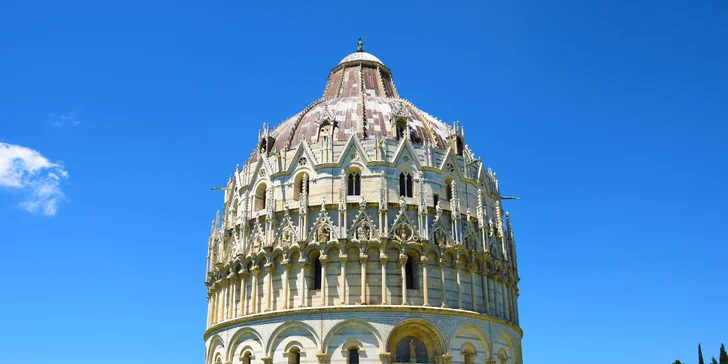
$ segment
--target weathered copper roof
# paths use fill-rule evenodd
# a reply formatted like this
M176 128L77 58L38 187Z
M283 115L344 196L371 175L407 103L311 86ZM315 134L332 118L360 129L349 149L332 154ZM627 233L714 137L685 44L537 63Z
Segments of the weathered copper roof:
M407 100L400 98L393 81L390 70L376 57L363 51L358 51L347 56L335 67L331 70L322 99L318 100L301 112L284 121L270 132L269 136L275 139L273 147L278 151L294 149L304 139L309 143L319 142L319 131L327 122L335 126L332 135L333 141L346 142L353 133L360 139L378 136L387 139L395 139L397 120L404 119L411 130L410 138L413 143L432 143L435 148L447 149L450 143L448 139L451 128L443 122L418 109Z

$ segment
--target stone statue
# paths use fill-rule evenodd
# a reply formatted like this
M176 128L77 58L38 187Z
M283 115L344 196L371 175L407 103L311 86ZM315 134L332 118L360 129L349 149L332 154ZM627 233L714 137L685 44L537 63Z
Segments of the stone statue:
M365 50L363 49L364 43L360 37L358 40L358 50L356 51L361 52L362 52Z
M416 345L414 339L411 339L409 345L409 358L412 363L414 359L415 361L416 359Z
M319 229L318 234L318 242L323 243L325 243L329 241L330 237L330 232L328 227L327 226L323 226Z
M361 241L364 240L369 240L367 228L362 222L357 228L357 239Z

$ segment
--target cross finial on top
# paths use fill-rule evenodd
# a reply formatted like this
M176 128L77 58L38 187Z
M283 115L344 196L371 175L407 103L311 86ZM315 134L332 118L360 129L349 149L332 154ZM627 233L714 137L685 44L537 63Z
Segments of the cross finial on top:
M358 47L357 52L364 52L364 47L363 49L364 43L362 40L362 38L359 38L358 41Z

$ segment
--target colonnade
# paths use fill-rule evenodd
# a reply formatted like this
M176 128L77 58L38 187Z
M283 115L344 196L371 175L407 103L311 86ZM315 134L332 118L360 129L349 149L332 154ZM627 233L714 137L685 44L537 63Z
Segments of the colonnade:
M462 264L454 263L456 299L450 298L457 303L454 308L448 306L446 268L450 265L445 259L439 259L438 264L440 268L440 308L466 309L463 300L469 300L469 310L499 317L518 325L517 291L513 285L499 275L489 272L484 267L481 271L481 292L477 292L476 280L479 272L476 266L466 267ZM208 295L208 327L224 321L248 315L272 311L273 289L273 275L276 271L275 265L268 263L263 265L266 272L263 282L262 304L258 303L261 268L255 263L250 268L231 273L211 285ZM306 274L313 265L308 259L299 259L300 269L295 280L299 301L297 306L292 302L289 275L292 265L287 258L281 262L282 302L281 309L307 308L310 294ZM381 292L381 305L391 305L387 279L389 258L385 256L379 258L381 269L381 287L376 287L367 282L367 272L368 254L359 254L361 265L360 273L361 285L359 304L366 305L372 304L368 298L368 291L379 288ZM338 284L338 296L333 299L335 306L350 305L350 296L346 276L346 264L349 258L345 255L340 255L341 273L336 279ZM430 288L428 270L431 260L426 256L422 256L418 265L421 273L421 296L425 307L430 307ZM408 305L412 304L406 288L407 277L406 264L409 257L404 254L400 254L397 261L400 266L399 283L401 291L401 305ZM321 264L321 304L315 307L329 306L329 286L326 281L328 265L332 262L323 254L318 257ZM463 279L468 272L470 277L469 294L465 298ZM482 310L478 305L478 296L476 292L482 295ZM250 291L248 293L248 280L251 280ZM491 312L491 300L495 312Z

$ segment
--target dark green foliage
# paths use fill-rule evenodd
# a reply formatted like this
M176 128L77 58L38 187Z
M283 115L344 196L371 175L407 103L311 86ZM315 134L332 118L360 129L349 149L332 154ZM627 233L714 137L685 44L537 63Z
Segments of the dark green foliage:
M681 364L683 363L679 360L677 360L672 364Z
M718 364L717 359L716 361L715 357L712 357L711 364Z
M721 344L720 351L719 360L719 364L728 364L728 352L727 354L723 344Z
M698 358L699 364L704 364L704 362L702 354L701 346L699 343L698 348Z

